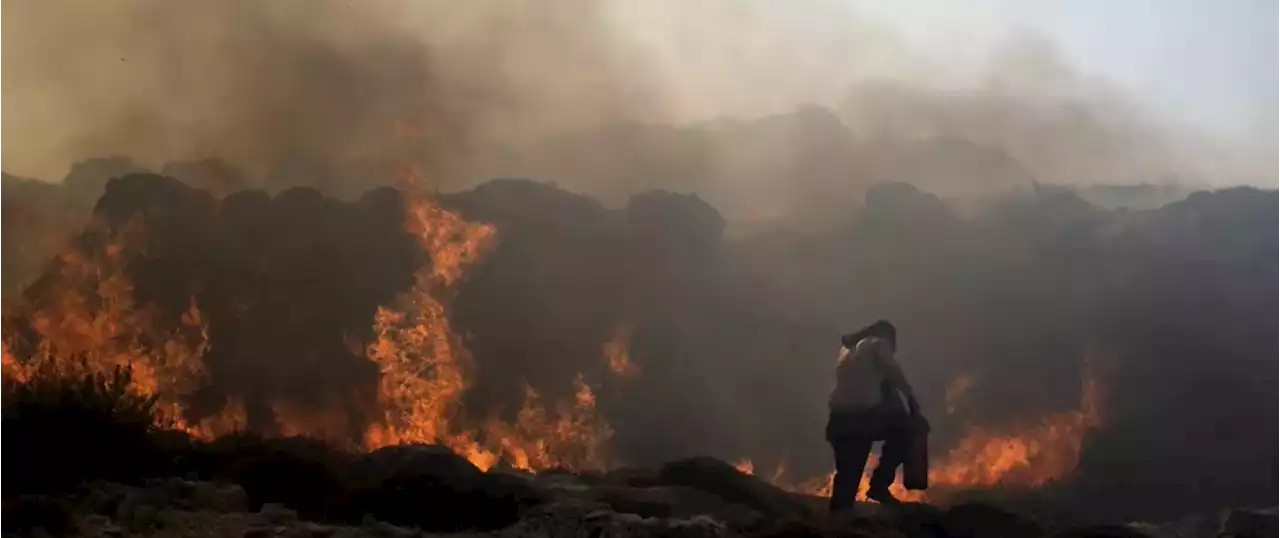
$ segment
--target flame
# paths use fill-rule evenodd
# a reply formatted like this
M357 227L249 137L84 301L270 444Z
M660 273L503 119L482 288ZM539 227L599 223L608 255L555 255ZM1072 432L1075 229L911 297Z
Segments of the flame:
M826 474L811 478L785 488L794 492L821 497L830 497L834 488L835 471ZM900 480L896 480L889 487L890 493L900 500L908 502L925 502L927 498L926 492L909 490L902 486ZM868 500L865 495L869 488L870 475L879 461L879 455L872 452L869 456L858 486L857 500L863 502Z
M821 497L830 497L832 493L835 475L834 471L825 474L794 482L787 479L787 470L785 461L780 461L770 477L763 480L777 487L796 493ZM870 454L858 487L858 501L866 501L865 493L869 487L869 480L870 474L877 464L879 459L879 454ZM907 490L897 481L890 486L890 491L899 499L911 502L923 502L926 498L924 492ZM748 475L755 475L755 466L753 460L749 458L742 458L733 465L738 471Z
M19 311L28 318L35 337L27 348L32 350L20 364L11 354L14 342L5 341L5 374L20 379L33 369L46 368L69 375L109 372L117 366L132 365L134 389L143 395L157 395L157 422L185 429L183 400L199 388L205 377L203 355L209 350L209 334L194 296L176 324L165 324L154 307L134 304L134 287L126 272L126 260L144 243L145 230L140 219L134 219L115 231L108 231L100 222L91 223L89 233L106 238L101 248L84 250L69 248L59 256L58 272L46 284L57 295L18 304Z
M285 400L273 400L269 405L276 424L278 434L286 437L301 436L326 439L332 442L350 438L351 426L344 404L331 394L320 406L301 406Z
M574 379L577 391L572 405L561 404L553 418L539 403L539 395L531 388L526 387L526 398L513 428L498 421L489 421L485 438L493 440L511 465L520 469L533 470L561 467L576 471L605 467L607 463L606 445L613 433L611 428L597 413L595 396L580 374Z
M482 432L467 427L458 403L470 384L471 355L458 335L452 330L444 298L450 297L466 271L496 244L496 230L492 225L471 223L437 205L429 195L410 192L406 230L414 235L431 260L416 272L414 286L399 297L393 306L378 308L374 321L375 340L365 348L366 357L380 367L378 397L383 419L369 428L364 437L364 447L370 450L397 443L441 443L486 471L504 458L512 467L535 470L559 466L577 470L604 464L604 445L613 432L595 409L595 395L580 375L574 380L577 390L572 404L561 403L554 414L543 408L538 394L531 387L513 425L494 419L485 423ZM417 170L408 170L406 183L416 184Z
M496 462L495 454L480 447L468 432L453 433L451 424L458 412L458 404L469 383L464 368L470 365L471 355L451 328L445 305L438 297L446 296L461 277L466 266L478 261L482 253L494 245L497 233L492 226L472 224L441 208L428 195L410 194L405 230L417 237L419 245L430 255L430 261L416 272L413 287L397 298L395 307L379 306L374 319L375 340L365 348L367 358L378 365L381 374L378 390L378 402L382 410L382 422L371 426L365 434L364 446L370 450L393 444L408 443L442 443L486 470Z
M181 429L196 438L204 440L211 440L219 436L247 430L248 424L246 407L242 398L236 397L230 397L222 410L218 413L212 416L204 418L193 424L181 422L176 425L177 429Z
M614 374L620 377L634 377L640 374L639 368L630 360L629 353L630 342L635 328L634 324L627 322L621 322L615 328L613 338L604 345L603 354L607 361L610 369Z
M1058 479L1074 470L1079 461L1085 436L1101 424L1097 383L1091 376L1086 375L1082 384L1082 394L1079 410L1050 414L1041 418L1036 425L1013 433L999 433L983 428L973 428L961 439L942 461L931 465L930 479L933 484L946 487L989 487L999 485L1022 487L1037 487Z
M1096 380L1086 372L1082 382L1081 402L1077 410L1049 414L1039 419L1035 426L1010 433L1000 434L985 428L973 428L940 460L930 461L930 488L937 488L945 498L945 491L966 488L988 488L996 486L1035 488L1059 479L1073 471L1078 464L1086 435L1101 425L1099 392ZM786 481L780 472L775 474L770 483L793 492L829 498L833 488L834 472L795 482ZM926 492L907 490L897 480L890 487L891 494L903 501L922 502L931 499ZM879 455L872 453L859 483L859 500L864 500L871 472L878 463ZM734 464L738 470L749 475L754 475L754 462L745 457ZM950 385L962 392L972 383L963 376Z

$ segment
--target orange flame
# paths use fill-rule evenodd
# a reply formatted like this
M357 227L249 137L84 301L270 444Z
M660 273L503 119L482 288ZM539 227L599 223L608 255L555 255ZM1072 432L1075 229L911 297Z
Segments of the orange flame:
M615 326L614 337L604 345L603 354L608 362L610 370L619 377L634 377L640 374L639 368L630 360L629 353L630 342L635 328L633 323L623 322Z
M516 468L539 469L560 466L576 469L599 466L604 462L603 446L613 432L595 410L595 396L580 375L576 380L577 391L573 405L561 404L554 415L541 407L537 393L530 388L513 426L494 419L485 423L483 435L466 427L458 403L470 385L471 354L451 327L444 298L451 294L468 266L475 264L496 242L496 231L492 225L471 223L437 205L428 195L410 195L407 226L432 261L418 270L413 287L396 300L395 307L380 307L374 318L375 341L366 347L366 354L381 370L378 398L383 414L381 422L367 429L363 445L369 450L396 443L440 443L452 449L482 469L488 469L503 459ZM410 170L406 179L410 185L416 183L417 172Z
M794 482L787 479L787 472L785 461L780 461L771 476L764 480L780 488L796 493L821 497L830 497L832 493L835 475L834 471L825 474ZM879 456L873 453L869 455L867 463L865 467L866 471L862 474L858 488L858 500L865 501L865 493L868 489L870 472L877 464ZM896 497L902 500L912 502L922 502L926 498L924 492L907 490L897 482L891 485L890 490ZM748 475L754 475L755 466L753 461L749 458L743 458L733 465L738 471Z
M19 379L32 369L47 368L68 374L106 373L118 366L132 365L135 390L143 394L157 396L158 421L186 430L181 401L200 387L205 375L203 357L210 347L204 319L193 297L175 325L164 324L154 308L135 304L133 286L126 273L125 261L143 242L145 231L140 220L134 219L114 233L108 233L100 223L92 223L90 232L107 238L100 250L83 251L70 248L59 256L59 271L47 285L57 293L54 297L21 303L17 307L30 319L35 338L30 347L32 351L21 364L11 354L12 342L5 342L5 373Z
M930 485L944 495L947 490L1001 486L1035 488L1059 479L1073 471L1078 463L1086 435L1101 425L1099 392L1096 380L1086 373L1082 385L1080 409L1046 415L1039 420L1035 426L1006 434L998 434L983 428L973 428L942 459L930 462ZM831 495L835 472L796 482L790 482L776 474L769 482L794 492L824 497ZM897 480L889 489L899 499L921 503L929 498L925 491L905 490ZM870 472L878 462L878 454L871 454L859 484L859 500L865 500L863 495L867 489ZM754 465L751 459L742 459L734 466L746 474L754 474ZM951 387L967 385L971 382L956 380Z
M974 428L962 438L940 463L931 466L930 480L934 484L953 487L988 487L998 485L1021 487L1036 487L1058 479L1074 470L1079 461L1085 436L1091 431L1101 425L1097 382L1087 375L1082 384L1082 395L1079 409L1045 416L1034 426L1012 434L998 434L983 428Z

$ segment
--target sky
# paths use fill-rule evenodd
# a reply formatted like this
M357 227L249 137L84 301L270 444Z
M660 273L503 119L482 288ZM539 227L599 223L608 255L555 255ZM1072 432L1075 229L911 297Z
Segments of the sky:
M1049 39L1070 63L1085 74L1096 75L1129 92L1143 96L1153 108L1174 121L1185 122L1235 143L1260 144L1275 152L1277 127L1278 3L1274 0L1057 0L990 0L898 2L850 0L855 12L893 27L906 41L938 58L967 63L980 59L1001 40L1020 33L1034 33Z

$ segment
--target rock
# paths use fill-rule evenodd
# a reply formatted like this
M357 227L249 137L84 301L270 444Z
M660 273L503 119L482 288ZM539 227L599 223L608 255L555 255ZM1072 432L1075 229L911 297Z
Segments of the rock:
M326 538L334 535L337 529L333 526L325 525L309 522L301 522L301 523L286 530L282 538Z
M393 477L402 477L420 475L444 478L465 479L475 478L484 474L481 470L462 457L443 446L435 445L413 444L409 445L395 445L382 448L365 455L358 460L357 467L361 475L369 480L378 481Z
M90 513L119 518L122 504L129 496L131 488L119 484L107 482L95 482L84 485L80 492L80 510Z
M163 519L163 515L159 509L153 506L147 505L136 505L128 514L127 518L121 520L131 532L148 532L156 528L162 524Z
M1223 525L1221 535L1233 538L1274 538L1280 535L1280 529L1278 525L1277 507L1259 510L1247 509L1237 509L1230 512Z
M659 480L663 485L686 486L702 490L717 495L726 501L753 509L766 517L781 519L809 519L817 515L808 507L788 492L751 476L745 475L729 464L709 457L699 457L668 463L659 470Z
M297 512L280 503L265 503L258 512L259 516L265 521L274 524L285 524L295 522L299 519Z
M591 489L592 498L607 505L615 512L657 518L691 518L699 516L709 516L735 530L755 529L761 522L762 518L760 513L750 508L731 503L714 494L699 489L681 486L666 486L635 488L620 486L601 486Z
M205 482L199 482L191 491L191 506L195 509L222 513L247 511L248 502L246 493L240 485L227 485L223 486Z
M367 513L380 520L399 525L418 527L430 531L459 531L469 529L494 530L504 527L516 521L523 510L546 501L544 494L532 485L532 481L517 476L487 475L481 473L468 478L417 474L390 477L369 488L359 492L348 509L351 513Z
M245 505L247 510L257 511L264 503L282 503L297 511L305 519L317 519L325 517L350 495L351 486L342 474L354 467L349 456L319 441L299 438L264 439L249 435L232 435L215 440L205 448L215 477L222 481L239 484L245 493Z
M247 496L243 488L238 485L221 485L208 482L192 481L179 478L149 479L143 488L130 488L116 484L99 483L90 488L93 493L88 494L87 502L94 506L93 510L99 513L115 512L119 518L126 518L138 506L165 507L196 511L206 511L220 513L247 511ZM116 509L106 512L113 504Z
M538 507L530 512L517 523L502 530L499 536L512 538L521 537L598 537L602 538L641 537L705 538L728 536L728 531L724 525L706 516L698 516L691 518L648 518L633 514L620 514L599 503L579 502L566 502Z
M968 503L955 506L943 513L938 521L938 525L945 535L954 538L1035 538L1043 536L1043 531L1038 524L1029 519L984 503Z

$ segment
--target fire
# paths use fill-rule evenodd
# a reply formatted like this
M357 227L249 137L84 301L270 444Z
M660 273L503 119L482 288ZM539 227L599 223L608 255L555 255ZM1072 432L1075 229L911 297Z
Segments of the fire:
M178 425L179 429L185 430L194 437L204 440L211 440L216 437L246 430L248 426L248 421L246 407L243 399L236 397L231 397L220 412L212 416L200 420L194 424L187 424L183 423Z
M791 481L786 478L787 472L785 461L780 461L771 476L764 480L780 488L796 493L821 497L830 497L833 490L835 471L825 474L798 481ZM870 474L877 464L879 457L877 453L870 454L858 487L858 501L866 501L865 493L869 487L869 480ZM898 481L891 485L890 490L896 497L902 500L912 502L922 502L926 499L925 492L906 490ZM749 458L744 458L737 461L734 465L738 471L748 475L755 475L755 466L753 460Z
M366 357L380 367L381 375L377 398L384 416L365 433L364 447L370 450L396 443L442 443L485 470L503 459L516 468L533 470L560 466L576 469L601 466L604 462L603 447L613 432L595 410L595 395L580 375L575 381L577 390L573 404L561 404L553 414L542 407L539 395L530 388L513 425L494 419L485 423L482 432L467 427L459 403L470 384L471 355L458 335L452 330L445 301L454 291L467 269L496 244L496 230L492 225L471 223L437 205L429 195L410 194L406 230L415 236L431 260L415 274L415 284L390 307L379 308L374 320L375 340L365 348ZM416 183L416 173L409 172L407 183Z
M633 324L628 322L622 322L615 327L614 336L604 345L603 354L607 361L611 371L619 377L633 377L639 375L640 369L630 360L629 353L630 342L635 328Z
M165 323L156 308L135 303L133 285L126 272L126 260L144 244L145 232L142 221L136 218L117 230L109 230L100 223L92 223L89 234L105 239L101 247L85 249L69 248L58 257L58 273L49 281L41 283L55 292L51 297L20 303L18 309L29 321L35 338L24 346L24 360L20 362L11 355L18 343L5 341L5 373L19 379L32 369L47 368L68 374L106 373L118 366L132 365L135 389L143 394L158 396L157 421L186 430L182 400L199 388L205 377L203 355L209 350L209 336L202 315L193 297L176 323Z
M560 467L576 470L601 468L607 465L606 445L612 434L612 429L600 418L595 409L595 396L580 374L575 380L577 391L572 405L561 404L554 418L540 405L538 394L531 388L526 388L526 398L513 428L499 421L491 421L487 424L486 439L496 440L501 452L512 466L521 469L533 470Z
M989 487L999 485L1022 487L1036 487L1058 479L1075 469L1078 464L1085 436L1101 424L1097 382L1087 374L1082 384L1082 394L1079 409L1045 416L1034 426L1012 434L1001 434L982 428L974 428L958 442L942 461L931 465L930 479L933 484L946 487Z
M1085 436L1101 425L1099 392L1096 380L1086 373L1082 385L1082 394L1079 409L1050 414L1040 418L1035 426L1011 433L1000 433L984 428L973 428L940 460L933 460L930 465L930 487L942 491L966 488L988 488L998 486L1035 488L1061 478L1074 470L1079 461ZM823 497L831 496L835 472L795 482L785 480L782 473L776 473L768 482L789 491ZM929 499L927 492L907 490L896 480L889 490L899 499L914 502L922 502ZM869 458L859 484L859 500L864 500L871 472L880 458L874 452ZM743 474L754 475L755 466L751 459L744 458L734 465ZM951 387L968 387L972 382L965 376L952 383Z
M276 424L278 434L288 437L301 436L332 440L350 439L351 427L348 414L344 408L344 403L331 394L319 406L300 406L284 400L274 400L269 405Z

